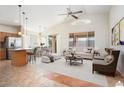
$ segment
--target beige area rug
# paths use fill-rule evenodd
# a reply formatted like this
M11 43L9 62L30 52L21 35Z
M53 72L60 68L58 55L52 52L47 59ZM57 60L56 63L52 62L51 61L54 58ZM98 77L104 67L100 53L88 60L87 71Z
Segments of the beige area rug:
M67 62L66 62L64 58L59 59L52 63L45 63L41 62L41 59L39 58L37 58L37 60L36 64L38 65L37 67L50 71L58 73L69 76L82 80L83 80L97 84L104 86L108 86L106 76L105 76L101 74L96 73L92 74L92 61L88 60L84 60L83 63L84 64L72 65L71 65Z

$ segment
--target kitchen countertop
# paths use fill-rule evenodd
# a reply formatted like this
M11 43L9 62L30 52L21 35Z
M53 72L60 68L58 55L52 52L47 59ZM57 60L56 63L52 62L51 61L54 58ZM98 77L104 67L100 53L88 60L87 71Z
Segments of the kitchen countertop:
M27 50L31 50L33 48L18 48L14 49L10 49L8 50L16 51L20 51Z

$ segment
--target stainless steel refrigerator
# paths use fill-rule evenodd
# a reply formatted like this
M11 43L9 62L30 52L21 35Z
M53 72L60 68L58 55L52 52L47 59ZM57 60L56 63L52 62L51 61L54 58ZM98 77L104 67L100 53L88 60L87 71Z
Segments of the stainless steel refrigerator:
M7 59L11 59L11 50L13 49L22 48L22 38L20 37L6 37L6 42L5 40L6 46L6 57Z

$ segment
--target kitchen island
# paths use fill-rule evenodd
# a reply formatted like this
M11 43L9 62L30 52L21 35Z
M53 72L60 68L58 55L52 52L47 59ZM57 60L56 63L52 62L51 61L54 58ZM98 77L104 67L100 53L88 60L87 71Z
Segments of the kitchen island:
M22 66L27 64L26 50L27 49L23 49L19 48L20 49L12 49L11 52L11 61L12 59L11 63L12 65L17 66Z

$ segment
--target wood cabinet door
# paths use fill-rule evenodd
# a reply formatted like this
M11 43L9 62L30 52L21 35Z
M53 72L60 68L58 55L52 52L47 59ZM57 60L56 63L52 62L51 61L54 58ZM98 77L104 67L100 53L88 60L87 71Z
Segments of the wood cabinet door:
M1 42L5 41L4 40L4 34L5 33L1 32Z
M3 41L5 41L6 33L3 33Z
M0 31L0 43L2 40L2 33Z
M4 42L6 36L6 32L0 32L0 42Z
M0 49L0 60L2 60L6 58L6 49Z
M17 33L8 33L8 36L13 37L17 37L18 36Z
M10 33L6 33L6 37L9 37L10 35Z
M0 32L0 42L4 42L6 36L7 37L18 37L18 34L16 33L12 33L4 32Z

